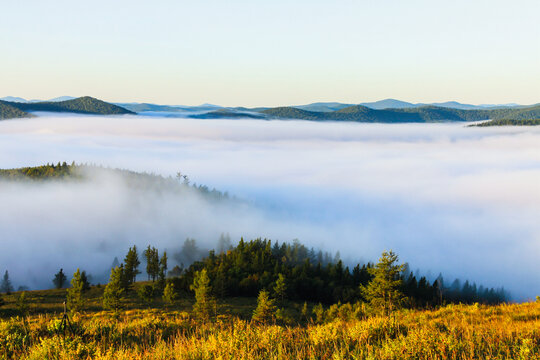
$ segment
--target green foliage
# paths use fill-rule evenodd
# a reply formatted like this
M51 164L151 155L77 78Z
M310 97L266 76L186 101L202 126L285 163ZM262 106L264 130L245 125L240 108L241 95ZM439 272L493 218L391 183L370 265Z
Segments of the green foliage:
M159 258L158 250L154 247L148 245L147 249L143 253L146 259L146 271L148 275L148 279L152 278L152 281L155 281L159 274L160 269Z
M53 280L53 283L56 289L60 289L64 287L67 281L67 278L63 271L63 269L60 269L59 271L55 276Z
M163 300L169 304L173 304L177 299L178 295L175 289L174 284L172 281L168 281L164 289L163 294Z
M276 308L274 304L274 300L269 298L269 293L264 290L259 293L257 300L257 306L253 313L252 320L258 323L264 324L269 322L273 319L275 314Z
M123 269L120 267L116 267L111 270L110 280L104 291L102 300L104 308L112 311L116 313L123 308L124 302L125 301L124 294L124 289L122 285L123 273Z
M17 299L17 308L21 316L28 316L29 306L26 296L26 292L24 290L23 293L22 291Z
M0 291L6 293L8 296L13 291L13 287L11 282L9 278L9 274L7 270L6 270L4 274L2 282L0 287Z
M282 273L278 274L278 278L275 283L274 290L276 296L282 303L286 297L287 290L287 286L285 277Z
M124 273L128 286L131 286L136 280L136 276L141 273L138 269L140 263L136 246L134 246L129 248L128 252L124 260Z
M147 284L146 284L138 288L138 294L142 301L149 306L153 303L154 299L154 290L152 286Z
M206 269L203 269L195 273L193 284L189 287L195 294L195 303L193 306L193 313L199 320L206 321L210 319L214 305L214 300L211 295L210 279L208 277Z
M392 251L384 251L378 263L373 267L369 269L372 279L367 286L361 288L363 294L366 299L373 307L381 310L384 314L388 314L400 306L404 298L402 291L401 293L402 280L400 275L404 268L404 265L397 264L398 256Z
M71 287L67 291L67 304L68 308L73 312L78 312L82 310L84 302L83 294L85 290L85 284L82 278L80 270L79 271L79 267L76 272L73 274L73 278L71 280Z

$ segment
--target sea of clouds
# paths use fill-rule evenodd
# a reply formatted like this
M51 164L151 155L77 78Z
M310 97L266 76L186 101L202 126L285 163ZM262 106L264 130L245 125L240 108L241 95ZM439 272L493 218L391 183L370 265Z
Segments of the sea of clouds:
M180 247L185 237L192 237L209 247L213 246L222 232L228 232L233 239L263 237L285 241L297 238L303 243L331 251L339 251L345 261L374 261L384 249L392 249L415 270L434 277L440 272L449 280L457 277L490 286L505 286L517 301L539 296L540 274L540 127L475 128L459 123L423 124L365 124L326 122L242 120L210 120L133 116L105 117L41 114L38 118L0 121L0 168L10 168L60 162L89 163L172 176L181 170L193 182L226 191L246 201L240 204L216 206L194 193L188 196L137 190L128 187L118 178L97 174L85 183L0 184L0 272L8 269L15 284L47 288L55 272L62 267L69 273L80 267L96 274L109 266L115 256L122 257L131 243L143 247L149 244L171 251Z

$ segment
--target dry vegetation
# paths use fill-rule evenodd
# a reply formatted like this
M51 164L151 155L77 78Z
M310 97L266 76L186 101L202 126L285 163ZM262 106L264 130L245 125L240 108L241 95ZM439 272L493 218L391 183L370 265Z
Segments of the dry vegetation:
M26 317L11 317L6 314L16 311L16 294L11 295L3 308L4 319L0 321L0 358L5 359L267 359L540 359L540 303L489 305L448 305L435 310L403 310L396 312L390 317L368 316L363 311L336 311L319 325L314 317L303 323L287 326L274 324L255 324L247 319L255 305L252 299L229 299L216 320L199 324L190 314L191 300L183 300L168 308L157 302L152 309L142 309L132 298L128 305L128 309L116 317L110 313L92 310L92 303L97 301L99 289L92 289L88 311L72 316L73 328L63 332L60 308L57 301L64 290L33 292L28 293L30 315ZM31 305L40 298L43 305Z

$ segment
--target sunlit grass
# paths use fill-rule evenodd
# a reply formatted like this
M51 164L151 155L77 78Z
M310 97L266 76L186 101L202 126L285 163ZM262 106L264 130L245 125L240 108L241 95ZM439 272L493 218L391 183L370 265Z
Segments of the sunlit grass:
M27 318L16 317L0 321L0 359L193 359L451 359L540 359L540 303L506 304L496 306L470 305L449 305L436 310L402 310L389 317L373 316L330 321L323 324L308 323L303 325L285 326L273 324L258 325L235 314L238 305L240 313L252 311L254 304L237 298L228 305L230 315L220 315L214 321L202 324L192 318L188 303L168 308L124 310L116 319L110 312L92 311L72 316L73 331L62 332L60 314L47 314L31 315Z

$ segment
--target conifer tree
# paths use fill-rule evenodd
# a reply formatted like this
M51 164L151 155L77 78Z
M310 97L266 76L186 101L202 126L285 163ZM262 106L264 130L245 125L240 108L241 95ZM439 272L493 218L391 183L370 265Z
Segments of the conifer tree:
M286 280L284 275L280 273L278 276L278 280L277 278L274 288L274 291L277 298L279 298L282 303L286 297L287 287Z
M17 300L17 308L21 316L28 316L29 305L27 300L26 297L26 293L24 290L19 296Z
M206 321L210 319L211 313L214 304L214 302L211 296L211 291L210 280L208 277L206 269L201 270L196 272L193 283L190 287L191 290L195 292L195 298L196 302L193 306L193 311L195 315L199 320Z
M149 280L155 281L157 276L158 276L160 267L159 264L159 256L158 251L155 247L151 247L150 244L144 252L144 254L147 263L146 270L148 277Z
M163 300L169 304L173 304L177 298L177 294L174 287L174 283L172 281L168 281L164 289L163 294Z
M90 290L90 283L88 277L88 276L86 273L86 271L82 271L81 274L81 280L83 284L83 292Z
M3 278L1 286L1 291L7 294L8 296L13 291L13 287L11 282L9 278L9 274L7 270L6 270L4 275Z
M253 313L252 320L258 323L264 324L268 322L273 319L276 308L274 304L274 300L269 298L269 293L263 289L259 294L257 300L257 306Z
M136 276L141 273L138 269L140 263L136 246L134 246L129 248L128 252L124 260L124 265L125 263L124 269L126 278L128 281L129 285L133 284L136 280Z
M53 280L53 283L56 289L59 289L63 288L67 280L67 278L63 271L63 269L60 269L60 270L55 276Z
M121 267L115 267L111 272L109 283L105 287L102 300L104 308L113 311L117 314L119 310L123 307L124 299L124 289L122 286L123 271Z
M400 306L404 297L401 291L402 281L400 275L403 270L403 265L397 264L398 256L392 251L384 251L378 263L374 267L367 269L373 278L366 287L361 286L361 290L365 298L373 307L381 310L383 314L387 315Z
M83 296L84 288L84 284L79 267L76 272L73 274L73 278L71 280L71 287L67 291L67 304L69 309L73 312L77 312L81 310L83 306L84 302Z

